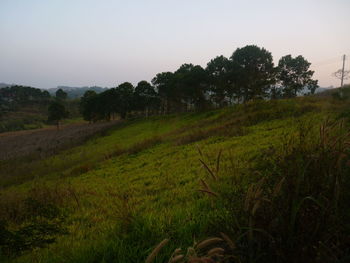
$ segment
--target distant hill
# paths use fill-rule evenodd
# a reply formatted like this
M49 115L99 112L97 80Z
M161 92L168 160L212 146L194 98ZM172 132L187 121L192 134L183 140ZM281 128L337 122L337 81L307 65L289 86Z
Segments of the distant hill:
M320 93L334 89L334 87L332 86L328 87L320 87L316 89L315 93Z
M3 88L13 86L14 84L0 83L0 88Z
M340 88L338 87L336 88L331 88L325 89L317 93L316 96L325 97L329 96L333 96L334 94L339 92L340 90ZM343 86L343 91L345 90L347 94L350 94L350 84L347 84Z
M95 91L96 93L100 93L108 89L109 88L103 88L98 86L94 86L88 87L89 86L79 87L62 86L58 86L55 88L48 89L48 90L51 95L55 95L55 92L59 89L61 89L65 91L68 95L68 97L73 99L82 97L86 91L91 90Z

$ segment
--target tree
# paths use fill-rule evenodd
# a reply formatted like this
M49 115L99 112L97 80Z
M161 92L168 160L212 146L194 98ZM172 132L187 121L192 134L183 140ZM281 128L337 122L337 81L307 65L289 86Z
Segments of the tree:
M225 102L225 99L230 96L230 86L231 84L229 78L230 60L223 56L218 56L210 61L207 65L206 70L208 78L209 89L211 93L211 96L215 103L222 107Z
M52 101L48 108L48 121L51 122L55 122L57 126L57 129L59 129L59 124L61 120L67 117L68 117L69 113L65 108L63 104L57 101Z
M309 70L310 64L304 57L300 55L294 58L290 55L286 55L280 59L278 64L277 71L277 78L279 83L282 87L282 92L284 97L293 97L297 96L298 92L302 91L306 88L313 94L318 86L317 84L318 80L312 80L312 77L315 71Z
M61 89L58 89L55 94L57 99L59 99L63 100L67 99L67 93Z
M114 96L113 94L114 99L114 103L115 107L114 108L115 112L119 113L121 118L125 120L127 113L131 111L133 107L133 96L134 88L132 84L128 82L125 82L121 84L114 90Z
M96 92L92 90L89 90L85 92L80 101L79 109L84 119L85 120L91 122L91 121L95 121L97 118L96 114L97 98L97 94Z
M186 103L187 109L192 107L192 105L197 109L202 109L206 107L207 101L205 96L207 89L207 76L206 72L202 67L198 65L188 64L184 64L174 73L175 79L175 85L178 98Z
M47 99L51 97L50 93L46 90L45 90L43 91L42 92L42 98Z
M238 48L232 55L230 59L232 64L231 72L234 72L233 79L235 91L233 92L243 97L244 102L254 99L267 97L270 88L275 82L274 73L275 73L273 61L271 53L264 48L260 48L255 45L249 45L242 48Z
M156 89L160 97L161 101L161 112L164 113L169 113L172 109L172 105L176 105L180 101L179 96L180 95L176 92L175 85L175 78L174 73L170 72L161 72L163 73L158 73L151 81L153 85Z
M150 109L153 108L157 107L159 104L159 98L157 93L154 88L149 82L145 81L140 81L137 85L134 92L134 108L137 110L145 111L146 112L146 116L148 116L149 112Z

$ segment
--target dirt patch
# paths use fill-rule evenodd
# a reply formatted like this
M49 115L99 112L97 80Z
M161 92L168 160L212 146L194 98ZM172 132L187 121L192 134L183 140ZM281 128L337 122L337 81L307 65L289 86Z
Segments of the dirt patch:
M113 121L109 122L103 122L91 124L85 123L71 124L62 126L60 130L58 130L54 127L42 129L24 131L3 133L0 136L0 160L7 160L31 155L35 156L44 157L55 153L60 150L73 146L83 142L90 137L97 133L102 132L114 126L118 125L121 121Z

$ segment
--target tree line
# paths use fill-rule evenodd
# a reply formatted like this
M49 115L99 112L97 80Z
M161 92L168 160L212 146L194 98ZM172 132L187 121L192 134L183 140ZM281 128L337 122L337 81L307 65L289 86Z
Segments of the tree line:
M81 99L80 109L85 120L92 121L103 119L109 120L117 114L122 118L126 117L129 112L140 112L146 115L200 110L212 107L221 107L235 103L244 103L251 100L262 99L293 98L305 90L309 93L313 93L318 86L317 81L312 79L314 71L310 70L310 63L302 56L293 57L289 54L280 59L277 66L274 65L272 54L264 48L253 45L249 45L242 48L237 48L229 59L220 55L209 61L204 69L201 65L183 64L174 72L165 72L159 73L152 79L151 83L143 80L135 87L128 81L97 95L94 91L87 91Z
M58 126L61 119L68 117L69 113L66 109L65 101L67 98L67 93L61 89L58 89L55 94L55 96L51 96L47 90L43 90L36 88L27 86L15 85L6 87L0 88L0 120L5 117L7 113L11 112L15 112L26 107L33 110L44 109L47 107L48 111L48 117L47 121L50 123L54 122Z

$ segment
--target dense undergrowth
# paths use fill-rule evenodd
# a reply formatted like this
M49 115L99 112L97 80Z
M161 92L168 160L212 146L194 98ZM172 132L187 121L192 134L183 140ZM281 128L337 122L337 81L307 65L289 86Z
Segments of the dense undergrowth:
M349 129L348 102L322 98L310 97L266 102L254 102L218 110L199 113L153 117L147 120L129 121L99 137L93 138L84 144L48 158L5 162L0 165L13 168L13 175L1 183L0 207L2 260L17 262L142 262L148 257L149 262L217 262L340 262L349 256L349 196L345 188L349 186ZM152 248L165 238L169 238L158 249L152 253ZM216 238L199 242L211 236Z

